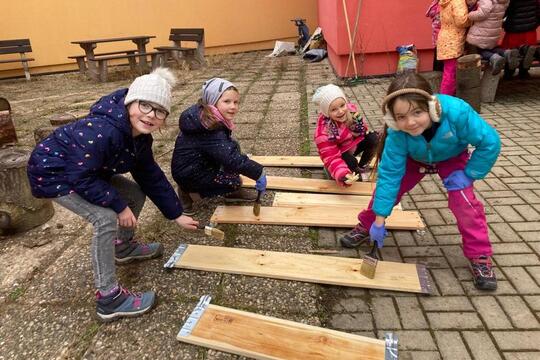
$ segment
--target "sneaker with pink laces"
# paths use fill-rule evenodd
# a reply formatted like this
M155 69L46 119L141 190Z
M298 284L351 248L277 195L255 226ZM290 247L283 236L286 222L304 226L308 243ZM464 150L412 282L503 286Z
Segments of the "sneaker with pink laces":
M480 290L497 290L497 282L490 257L486 256L481 256L477 258L470 259L470 267L473 277L473 281L476 288Z
M156 296L155 292L151 291L140 293L131 292L121 286L117 286L110 294L103 295L100 291L96 291L96 309L98 318L104 322L110 322L118 319L122 317L134 317L142 315L152 309L156 303Z
M132 239L124 241L117 239L114 241L115 247L115 262L120 265L129 263L133 261L152 259L161 256L163 253L163 246L159 243L152 243L146 244L137 242L137 241Z

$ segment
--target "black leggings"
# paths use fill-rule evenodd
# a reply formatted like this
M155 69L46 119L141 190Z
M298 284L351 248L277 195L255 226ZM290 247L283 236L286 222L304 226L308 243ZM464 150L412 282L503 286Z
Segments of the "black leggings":
M361 168L369 164L373 157L374 157L379 139L379 136L377 132L369 132L365 137L357 146L353 154L346 152L342 154L342 158L352 172L360 173L360 168ZM357 161L356 156L361 153L362 153L361 157L359 161Z

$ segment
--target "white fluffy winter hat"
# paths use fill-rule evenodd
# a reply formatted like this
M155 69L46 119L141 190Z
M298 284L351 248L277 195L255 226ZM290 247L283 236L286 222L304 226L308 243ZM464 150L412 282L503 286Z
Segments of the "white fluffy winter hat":
M312 100L315 104L319 106L319 111L326 116L328 116L328 110L330 105L335 99L339 98L343 98L347 103L347 98L341 88L333 84L329 84L316 89L314 94Z
M176 83L176 77L169 69L160 67L148 74L137 77L130 86L124 101L125 105L127 105L134 101L141 100L151 102L161 106L168 112L170 113L171 105L171 89Z

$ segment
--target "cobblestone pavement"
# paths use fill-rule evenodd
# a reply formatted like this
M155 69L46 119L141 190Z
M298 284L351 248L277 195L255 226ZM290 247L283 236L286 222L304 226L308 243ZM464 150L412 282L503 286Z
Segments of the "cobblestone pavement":
M460 247L460 239L453 216L447 208L444 188L436 177L426 177L402 202L404 209L419 209L427 225L426 234L407 231L391 231L382 253L383 260L424 263L428 266L435 292L430 296L384 291L357 289L207 272L182 270L163 271L164 259L122 267L118 270L121 282L136 291L152 288L158 292L161 303L151 313L138 318L102 325L94 317L93 286L89 250L90 227L59 207L49 224L24 234L0 238L0 359L66 358L238 359L242 357L178 342L175 334L202 294L211 294L215 304L378 338L391 331L400 335L400 359L492 359L523 360L540 358L540 262L540 185L536 177L540 174L540 69L536 69L532 79L502 82L495 104L483 104L481 115L497 128L503 141L502 154L488 177L475 183L478 195L486 206L499 286L496 292L480 292L475 290ZM197 100L202 82L215 75L227 78L237 84L242 96L241 111L236 120L238 127L236 134L244 152L260 155L298 155L317 154L311 142L316 110L310 101L315 87L337 81L327 61L313 64L303 63L299 57L265 58L266 52L252 52L209 58L209 67L195 71L175 70L182 82L175 88L173 114L166 128L157 135L154 148L157 159L167 173L177 128L176 118L182 110ZM197 234L184 232L164 220L152 204L146 204L140 219L139 235L147 241L162 241L167 259L180 242L306 253L311 249L334 249L338 256L359 257L363 252L342 249L335 240L343 230L296 227L237 225L219 226L228 233L224 243ZM11 101L19 137L24 145L32 145L31 132L50 114L68 109L84 110L101 95L130 83L127 79L95 85L76 73L37 77L30 83L20 80L0 81L0 93ZM344 89L353 102L358 103L375 129L381 129L380 103L390 80L383 78L369 80ZM270 175L319 177L321 172L295 169L267 169ZM208 220L219 200L199 203L197 219ZM50 239L48 243L32 248L21 245L36 237ZM271 205L272 194L266 194L264 204Z

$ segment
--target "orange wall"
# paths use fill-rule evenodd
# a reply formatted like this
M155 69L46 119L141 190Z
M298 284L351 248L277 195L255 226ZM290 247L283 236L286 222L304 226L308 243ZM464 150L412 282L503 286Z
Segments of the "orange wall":
M201 27L205 29L205 41L208 54L273 48L275 40L296 41L297 31L291 19L298 17L305 18L311 32L317 25L317 0L311 0L151 0L93 0L89 1L71 0L2 0L2 23L0 31L0 40L23 38L30 38L33 51L29 56L36 59L31 64L31 73L76 69L75 65L67 56L85 53L78 45L70 44L70 41L136 35L157 35L146 48L162 45L168 45L168 35L171 27ZM134 47L133 43L124 42L113 44L99 44L96 52L127 49ZM22 74L22 71L4 71L8 69L19 69L23 66L19 63L0 65L0 77L7 75Z

